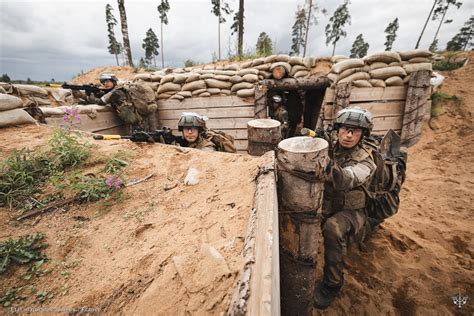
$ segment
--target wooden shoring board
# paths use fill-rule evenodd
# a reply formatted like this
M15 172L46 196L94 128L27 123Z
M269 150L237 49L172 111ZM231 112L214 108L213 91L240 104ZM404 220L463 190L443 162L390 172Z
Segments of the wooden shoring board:
M374 117L373 120L374 126L374 130L378 130L378 131L391 129L395 130L399 130L402 128L403 116L401 115L398 115L394 116L384 116ZM325 125L330 124L332 124L333 120L324 120Z
M186 98L182 101L174 100L158 100L157 103L158 107L158 111L165 110L181 110L185 112L194 111L199 113L198 109L218 108L225 107L248 106L255 106L255 102L254 98L242 98L235 96L212 96L210 97L198 97Z
M83 131L92 132L101 132L106 130L119 128L125 125L118 116L115 112L97 112L92 117L86 114L78 114L81 119L81 123L76 128ZM55 115L50 117L46 117L45 120L48 125L58 126L62 126L64 124L63 115L57 116Z
M274 151L264 154L267 158L265 164L260 167L261 173L257 176L254 207L250 213L243 253L245 264L239 275L239 279L235 288L227 315L260 315L267 316L280 315L280 277L279 254L278 201L277 194Z
M226 118L214 119L210 118L206 123L206 127L217 130L234 129L240 129L247 128L247 122L255 118ZM177 129L178 120L174 119L171 120L169 119L160 120L159 118L159 126L166 126L174 130L178 130Z
M381 102L363 103L359 103L356 105L372 113L373 117L388 116L399 116L403 115L405 105L405 101L391 101L387 102ZM328 106L323 110L325 110L324 115L325 120L334 119L333 114L332 107Z
M242 117L253 118L255 114L255 106L236 106L234 107L205 108L195 109L191 109L191 112L196 112L200 115L206 116L210 119L221 118L235 118ZM172 119L177 120L181 117L181 113L185 110L179 109L170 110L166 109L167 110L158 110L158 118L162 120Z
M398 101L406 99L407 87L405 86L397 86L393 87L386 87L360 88L352 87L349 99L350 103L358 102L379 101ZM325 93L325 97L324 104L330 104L334 103L336 93L334 89L327 88Z

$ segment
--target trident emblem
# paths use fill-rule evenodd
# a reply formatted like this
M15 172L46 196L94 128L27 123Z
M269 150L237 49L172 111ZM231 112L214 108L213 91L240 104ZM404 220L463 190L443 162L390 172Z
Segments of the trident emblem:
M469 298L466 294L466 296L463 296L460 292L456 295L451 297L454 305L455 305L459 308L466 304Z

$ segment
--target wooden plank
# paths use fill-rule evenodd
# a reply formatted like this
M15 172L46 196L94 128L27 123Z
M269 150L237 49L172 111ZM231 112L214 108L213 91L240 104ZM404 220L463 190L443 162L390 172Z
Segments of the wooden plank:
M254 118L229 118L211 119L205 123L208 128L219 130L220 129L240 129L247 128L247 122ZM173 120L165 119L159 119L157 124L161 127L166 126L172 129L177 130L178 120L174 119Z
M173 110L177 110L190 111L190 109L196 109L222 107L250 106L254 106L255 102L254 98L241 98L236 96L230 95L232 96L223 96L201 97L186 98L182 101L174 100L157 100L158 111L168 109Z
M371 112L374 117L387 116L398 116L403 115L404 110L405 106L405 101L390 101L388 102L366 103L358 103L357 106L370 112ZM334 119L333 113L331 104L324 107L324 119Z
M97 112L94 118L89 117L87 114L79 114L81 121L80 125L78 125L77 129L84 131L92 132L101 131L113 128L118 127L124 124L115 112ZM55 126L60 126L64 123L62 114L61 116L53 116L45 118L46 123Z
M248 143L248 141L246 140L235 140L234 143L235 146L238 151L247 151Z
M238 106L234 107L230 107L193 109L187 110L206 116L211 119L218 118L233 118L242 117L253 118L255 115L255 106ZM159 119L164 119L162 120L170 119L179 120L183 111L174 109L176 110L159 110L157 115Z
M397 86L395 87L386 87L360 88L352 87L351 93L349 101L352 103L354 102L375 101L380 101L384 100L388 101L393 100L406 100L407 88L406 86ZM325 94L325 103L333 103L335 99L335 90L328 88Z
M402 127L403 116L400 115L398 116L373 117L374 126L374 130L386 130L391 129L396 130L400 130ZM324 122L327 124L332 124L332 120L325 120Z

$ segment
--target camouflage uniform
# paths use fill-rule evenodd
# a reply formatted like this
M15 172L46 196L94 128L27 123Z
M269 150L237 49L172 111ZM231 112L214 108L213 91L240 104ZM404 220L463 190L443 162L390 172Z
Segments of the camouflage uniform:
M367 220L365 211L366 197L362 186L368 184L376 169L370 148L361 142L353 148L348 149L336 144L333 151L334 160L325 184L323 211L323 229L325 257L323 283L330 288L339 289L343 284L344 257L349 244L363 237L364 230Z
M208 139L202 136L204 135L201 133L196 141L192 143L187 145L186 147L200 149L204 151L216 151L216 147L215 144Z

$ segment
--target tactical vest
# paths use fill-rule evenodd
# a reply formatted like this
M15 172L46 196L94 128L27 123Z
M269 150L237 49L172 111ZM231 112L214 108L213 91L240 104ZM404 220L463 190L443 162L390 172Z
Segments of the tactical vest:
M332 183L325 184L324 205L325 213L331 214L335 212L346 210L353 210L364 209L366 206L366 190L363 186L367 186L370 181L366 181L363 185L345 191L334 188ZM344 167L353 166L369 158L372 159L372 152L371 148L360 144L354 150L347 152L334 152L334 160L339 166Z

